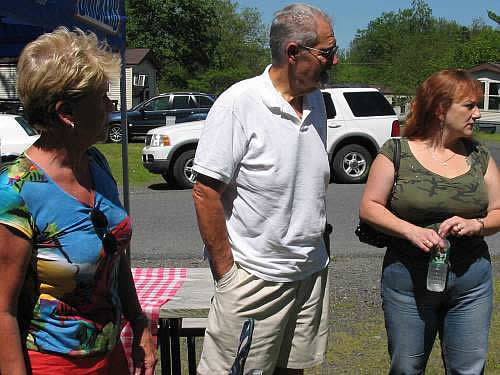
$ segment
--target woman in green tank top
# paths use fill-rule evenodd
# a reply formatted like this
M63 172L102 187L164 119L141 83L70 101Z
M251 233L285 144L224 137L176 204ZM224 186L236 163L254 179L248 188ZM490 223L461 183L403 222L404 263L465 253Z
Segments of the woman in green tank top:
M423 374L437 334L440 336L444 365L449 374L483 374L487 355L488 336L492 307L492 282L490 257L484 237L500 231L500 181L496 164L486 148L472 138L474 123L480 116L478 104L482 97L481 85L462 70L446 70L433 74L419 86L401 142L400 170L389 210L386 206L394 181L393 142L388 140L372 165L361 203L360 218L393 237L385 255L382 276L382 299L388 339L388 348L391 361L389 374ZM434 251L440 251L449 243L449 265L445 289L441 292L427 290L427 273L430 254Z

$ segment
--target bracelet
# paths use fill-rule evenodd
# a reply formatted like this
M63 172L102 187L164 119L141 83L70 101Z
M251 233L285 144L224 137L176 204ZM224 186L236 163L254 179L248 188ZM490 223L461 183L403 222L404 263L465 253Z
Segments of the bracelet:
M476 218L475 220L479 222L481 224L481 228L479 232L479 235L482 236L484 231L485 224L484 223L484 218Z

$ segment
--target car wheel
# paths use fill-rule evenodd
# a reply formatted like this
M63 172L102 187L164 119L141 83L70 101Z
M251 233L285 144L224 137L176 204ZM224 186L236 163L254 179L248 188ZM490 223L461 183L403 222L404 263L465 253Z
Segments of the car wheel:
M114 143L120 143L122 140L121 125L119 124L111 124L108 129L108 141Z
M335 180L342 183L361 183L366 181L372 161L372 157L368 150L365 147L355 144L345 146L338 151L335 156L333 162L333 171L335 176Z
M187 150L180 155L176 160L173 167L173 177L175 184L180 188L187 189L193 187L194 183L194 178L195 176L192 169L194 162L195 150Z

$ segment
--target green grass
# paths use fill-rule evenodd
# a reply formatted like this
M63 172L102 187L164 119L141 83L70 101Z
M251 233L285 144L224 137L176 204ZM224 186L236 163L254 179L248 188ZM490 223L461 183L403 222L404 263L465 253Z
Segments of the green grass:
M129 184L131 188L146 186L157 183L164 183L165 181L160 174L153 174L143 167L141 159L141 152L144 145L143 143L128 143L128 162ZM123 186L122 150L122 144L99 144L95 146L106 156L110 166L114 177L119 185Z
M500 143L500 133L489 134L484 132L476 132L475 135L476 138L482 141Z

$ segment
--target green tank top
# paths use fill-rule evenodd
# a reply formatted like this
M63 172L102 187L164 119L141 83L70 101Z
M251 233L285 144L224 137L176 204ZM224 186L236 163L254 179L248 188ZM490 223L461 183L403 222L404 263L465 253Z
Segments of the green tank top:
M484 178L488 165L490 155L486 147L475 140L464 140L465 147L468 151L468 159L470 163L470 169L465 173L453 178L443 177L423 167L414 156L408 144L408 139L401 137L401 151L399 175L391 203L391 210L400 218L419 226L437 229L440 223L449 218L456 215L467 219L487 216L488 197ZM451 244L450 261L460 262L466 258L477 257L488 248L483 238L478 236L468 237L460 237L448 236ZM390 251L401 252L406 255L425 258L429 256L409 242L395 237L389 247ZM394 140L388 140L379 151L392 161L394 144Z

